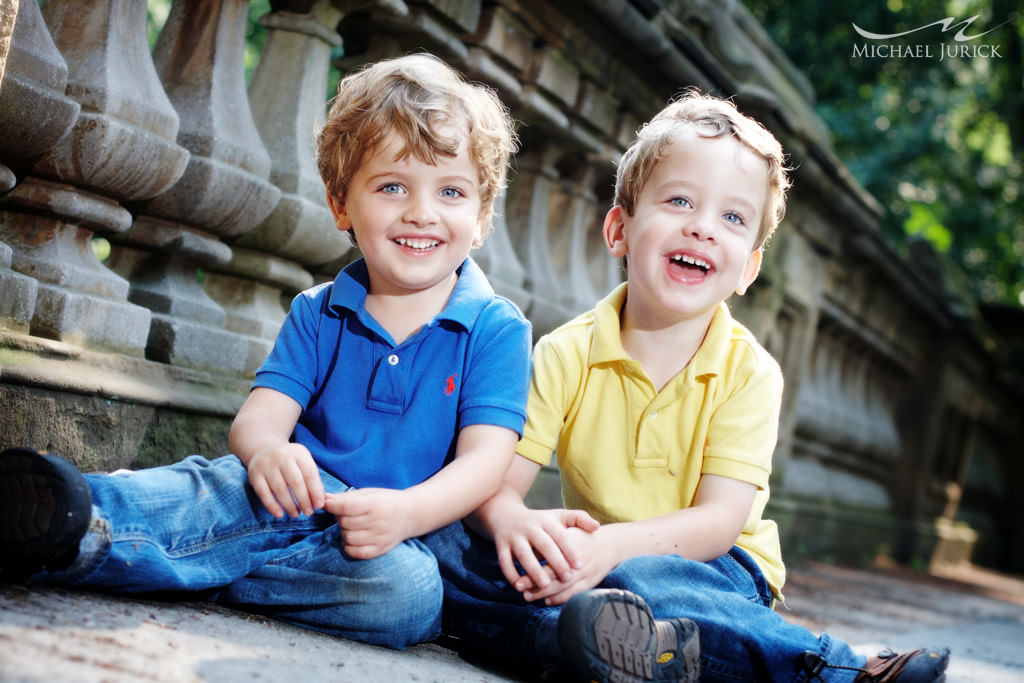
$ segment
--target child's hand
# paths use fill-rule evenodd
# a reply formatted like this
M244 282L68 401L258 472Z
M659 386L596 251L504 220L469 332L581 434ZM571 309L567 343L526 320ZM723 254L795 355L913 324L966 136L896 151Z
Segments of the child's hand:
M414 511L409 509L409 496L402 491L376 488L352 489L339 493L328 494L325 499L325 509L336 516L341 529L345 552L356 559L369 559L382 555L413 535L409 530L409 523L414 517Z
M297 443L287 443L259 451L249 460L247 467L249 482L266 509L276 518L281 518L285 513L294 518L301 514L312 515L315 510L324 507L324 491L318 468L307 448Z
M522 591L531 586L545 588L554 580L569 581L575 570L582 566L582 558L567 533L567 529L574 528L588 532L594 531L601 525L584 511L559 509L551 510L534 510L522 508L521 512L493 532L494 540L500 566L505 577L511 585ZM516 566L517 561L527 575L521 576ZM541 564L540 559L546 560L546 567Z
M568 579L549 577L554 579L543 587L528 586L521 591L526 602L543 599L546 605L562 605L575 594L596 587L620 561L610 543L601 533L600 529L593 533L587 532L577 528L570 528L565 530L569 541L576 550L580 559L580 564Z

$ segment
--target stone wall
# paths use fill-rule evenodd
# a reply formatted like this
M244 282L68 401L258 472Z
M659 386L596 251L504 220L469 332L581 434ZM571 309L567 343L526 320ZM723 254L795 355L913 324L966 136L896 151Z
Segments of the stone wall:
M813 111L813 89L738 2L695 0L496 0L280 0L261 21L268 34L247 90L243 62L247 3L240 0L176 0L152 52L147 44L145 2L5 2L0 26L0 55L10 39L0 89L0 420L4 445L23 443L51 448L87 468L136 467L225 450L227 427L284 316L283 300L336 271L355 254L331 222L313 162L311 131L322 106L332 53L343 71L375 59L428 49L497 91L520 123L521 147L493 234L476 256L498 289L522 306L540 335L593 303L622 277L604 251L598 227L610 201L615 162L641 123L687 85L730 97L779 136L795 168L789 215L768 250L762 278L733 308L782 363L787 383L770 512L781 523L786 555L861 562L882 554L921 563L975 558L997 566L1024 568L1024 537L1009 525L1023 510L1012 490L1024 482L1014 458L1024 443L1019 417L1020 388L1000 370L1000 354L971 302L953 293L939 257L922 244L902 259L878 235L881 208L861 189L831 151L828 130ZM537 501L557 501L557 473L548 471L533 494Z

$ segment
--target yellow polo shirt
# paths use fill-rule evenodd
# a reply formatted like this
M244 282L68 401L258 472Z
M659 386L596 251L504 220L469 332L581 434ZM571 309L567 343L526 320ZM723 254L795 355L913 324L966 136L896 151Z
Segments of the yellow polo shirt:
M685 368L658 392L638 362L628 357L621 344L619 313L626 297L627 285L623 283L592 309L540 339L535 348L527 421L516 452L542 465L557 451L564 505L572 509L584 509L602 523L647 519L691 506L701 474L714 474L752 483L758 487L752 510L737 543L753 557L765 575L775 595L780 596L785 575L776 523L762 518L769 495L771 460L776 442L783 383L780 367L747 329L733 319L724 301L716 310L703 343Z

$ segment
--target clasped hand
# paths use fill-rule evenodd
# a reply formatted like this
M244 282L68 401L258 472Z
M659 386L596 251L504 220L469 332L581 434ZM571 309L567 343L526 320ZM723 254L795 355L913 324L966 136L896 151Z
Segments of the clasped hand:
M547 605L561 605L575 594L598 585L618 562L611 546L607 543L599 523L584 511L559 509L553 510L525 510L507 520L500 529L494 531L494 539L500 566L506 579L527 601L544 600Z

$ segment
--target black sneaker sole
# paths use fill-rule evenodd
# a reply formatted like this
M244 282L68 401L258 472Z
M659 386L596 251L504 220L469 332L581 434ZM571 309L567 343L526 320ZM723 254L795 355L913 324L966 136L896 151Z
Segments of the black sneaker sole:
M688 619L655 621L648 605L638 596L625 590L590 590L573 597L564 607L559 619L559 640L564 658L570 669L584 680L605 683L689 683L699 680L700 654L698 628ZM658 627L673 629L673 642L659 648Z
M52 563L67 559L68 553L77 553L77 545L87 530L91 517L92 499L90 490L84 477L72 464L59 457L24 448L11 448L0 453L0 569L5 577L19 578Z

